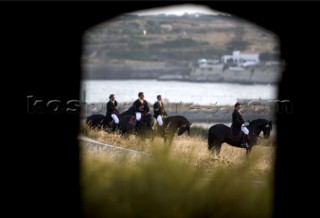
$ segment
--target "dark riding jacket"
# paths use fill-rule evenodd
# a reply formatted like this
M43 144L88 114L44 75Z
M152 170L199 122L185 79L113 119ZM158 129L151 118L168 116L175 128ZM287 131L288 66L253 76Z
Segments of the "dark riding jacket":
M162 102L162 107L158 101L154 103L153 107L154 113L153 117L156 118L160 115L163 116L161 115L166 115L166 112L165 112L163 103Z
M233 113L232 114L232 123L231 127L234 134L238 134L241 130L241 127L243 123L244 125L244 120L241 114L238 110L234 109Z
M117 107L118 104L117 101L114 101L114 103L110 100L107 104L107 108L106 117L107 121L111 121L112 119L111 115L114 114L118 115L119 113L119 112L116 107Z
M138 98L133 104L134 112L141 112L139 113L146 114L144 113L150 112L149 105L148 107L148 103L145 99L142 105L141 101Z

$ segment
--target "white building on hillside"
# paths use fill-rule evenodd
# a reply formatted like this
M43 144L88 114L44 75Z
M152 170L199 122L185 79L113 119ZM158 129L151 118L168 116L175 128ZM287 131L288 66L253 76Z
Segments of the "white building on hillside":
M240 67L243 67L256 65L260 63L259 56L259 54L257 53L240 53L240 51L234 51L232 55L226 55L222 56L221 61L223 64L230 63L234 64Z

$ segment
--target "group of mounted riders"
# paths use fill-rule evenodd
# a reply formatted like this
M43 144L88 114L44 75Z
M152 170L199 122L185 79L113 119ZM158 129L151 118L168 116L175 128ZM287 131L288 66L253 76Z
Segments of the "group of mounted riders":
M135 125L134 123L135 128L139 125L143 116L149 115L151 114L150 109L148 103L144 98L144 93L139 91L138 95L138 99L134 101L132 107L134 111L135 115ZM119 127L119 120L118 116L120 113L117 108L118 104L115 98L115 94L110 94L108 103L107 104L106 114L106 118L108 122L113 120L114 121L114 125L112 127L112 132L116 131ZM157 95L157 100L153 105L153 116L157 121L158 127L160 130L160 132L162 132L163 124L163 117L168 115L167 114L165 110L161 95Z
M232 114L232 123L231 127L232 131L232 135L239 135L240 131L244 133L242 137L242 141L240 146L244 148L249 148L248 139L249 131L245 124L246 123L240 111L241 107L241 103L236 103L234 106L234 110ZM142 116L149 115L151 112L148 103L144 98L144 93L139 91L138 95L138 99L134 101L133 105L133 109L135 113L135 128L140 124ZM117 108L118 104L113 93L109 97L109 101L107 104L106 117L107 121L113 120L114 124L112 127L112 131L116 131L119 126L119 120L118 115L120 114ZM163 130L163 117L168 115L165 110L161 95L157 95L157 101L153 105L153 117L157 120L158 128L160 128L160 132L164 131Z

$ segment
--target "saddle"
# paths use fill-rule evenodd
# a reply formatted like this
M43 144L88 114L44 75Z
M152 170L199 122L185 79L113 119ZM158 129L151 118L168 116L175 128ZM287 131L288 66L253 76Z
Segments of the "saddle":
M241 131L235 131L233 130L235 129L231 128L231 136L234 138L243 138L241 137L245 134L240 130Z
M245 147L241 144L245 141L242 140L246 140L244 139L245 135L242 131L237 132L239 131L233 131L231 127L231 134L232 140L236 143L241 147ZM249 140L250 135L248 135L248 141ZM247 140L247 144L248 142Z
M241 142L244 135L244 134L241 130L239 131L234 131L231 127L231 137L234 139L232 140L239 141Z

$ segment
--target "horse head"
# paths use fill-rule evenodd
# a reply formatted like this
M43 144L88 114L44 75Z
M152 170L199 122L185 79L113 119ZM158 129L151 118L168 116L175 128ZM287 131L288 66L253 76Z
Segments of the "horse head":
M182 135L185 131L187 131L189 136L190 136L190 125L191 127L192 123L187 122L185 123L180 125L178 128L177 132L178 136Z
M135 114L133 106L132 106L125 111L119 114L118 115L119 118L129 115L135 116Z
M264 137L264 138L268 139L270 136L270 134L272 130L272 121L269 121L265 126L264 125L262 129Z
M251 121L249 127L250 131L252 131L256 136L260 136L259 135L262 130L265 139L267 139L271 136L270 135L272 128L272 121L270 121L263 119L258 119Z
M171 116L164 119L164 124L165 132L174 135L176 132L178 136L182 135L186 130L190 136L190 127L192 123L189 122L185 117L177 115L178 116Z

